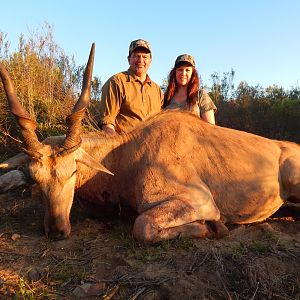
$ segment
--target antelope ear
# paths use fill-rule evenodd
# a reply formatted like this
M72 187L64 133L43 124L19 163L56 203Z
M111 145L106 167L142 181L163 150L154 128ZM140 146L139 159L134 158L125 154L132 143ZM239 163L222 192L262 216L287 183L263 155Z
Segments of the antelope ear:
M12 169L20 167L30 162L30 158L27 154L23 153L20 153L12 157L1 163L0 164L0 169Z
M78 152L77 150L78 154L75 161L80 162L93 169L107 173L111 175L115 175L105 167L99 162L97 161L91 156L86 152L81 149Z

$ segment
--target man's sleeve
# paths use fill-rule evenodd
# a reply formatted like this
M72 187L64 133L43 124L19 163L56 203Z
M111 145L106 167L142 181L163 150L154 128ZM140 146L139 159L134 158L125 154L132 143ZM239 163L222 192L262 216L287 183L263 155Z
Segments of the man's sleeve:
M99 112L99 124L104 125L111 124L115 126L116 126L116 117L118 114L120 110L121 104L121 99L120 90L118 86L115 81L116 80L111 79L106 82L102 88L100 103Z

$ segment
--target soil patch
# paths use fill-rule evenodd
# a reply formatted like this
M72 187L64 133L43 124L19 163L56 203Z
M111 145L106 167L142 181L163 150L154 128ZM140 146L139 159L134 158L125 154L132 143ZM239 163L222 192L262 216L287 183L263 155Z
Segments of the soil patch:
M228 237L218 240L200 240L179 238L152 246L139 245L131 236L132 218L113 216L91 217L83 203L77 200L72 209L72 233L69 239L61 241L53 241L46 238L43 233L43 210L41 200L35 196L31 196L31 186L0 195L0 299L147 299L288 299L300 299L300 227L299 212L283 209L266 222L244 226L232 226Z

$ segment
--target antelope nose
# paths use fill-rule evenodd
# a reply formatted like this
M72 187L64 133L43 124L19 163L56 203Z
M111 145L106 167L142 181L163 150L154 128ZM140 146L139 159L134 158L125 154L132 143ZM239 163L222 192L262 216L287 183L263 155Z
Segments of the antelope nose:
M64 221L58 218L56 218L51 222L49 230L50 229L48 234L51 239L58 240L62 240L67 238L70 234L71 230L71 226L69 221Z
M48 235L49 237L50 238L54 240L62 240L68 238L69 234L69 232L65 230L51 230Z
M57 232L52 235L51 233L51 238L54 240L62 240L67 238L68 237L68 233L67 235L66 232L62 230L61 230Z

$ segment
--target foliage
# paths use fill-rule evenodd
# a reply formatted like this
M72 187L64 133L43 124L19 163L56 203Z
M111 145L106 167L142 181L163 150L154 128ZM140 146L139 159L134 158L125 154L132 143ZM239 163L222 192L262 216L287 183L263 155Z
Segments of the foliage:
M259 85L251 86L246 81L241 81L235 89L234 82L235 71L232 69L228 72L224 72L222 75L216 72L211 75L212 86L205 86L218 109L216 115L216 120L218 125L245 131L253 133L270 138L292 141L300 143L300 86L293 87L289 90L286 90L282 87L275 85L264 88ZM161 89L165 89L168 81L165 79Z
M212 98L215 103L219 103L220 101L224 101L229 100L232 96L232 95L234 88L233 80L234 80L235 71L232 68L230 72L224 72L222 77L217 73L216 72L211 75L212 83L211 89L211 94Z
M76 66L74 58L66 55L63 50L54 42L53 31L50 25L46 24L43 33L31 33L29 38L26 41L22 33L19 38L18 50L11 54L9 50L10 45L5 34L0 32L0 57L1 61L11 75L19 100L29 113L31 118L35 119L38 123L39 131L44 137L53 132L61 133L64 132L64 120L71 110L80 93L83 74L85 66ZM18 130L13 119L8 112L5 94L1 83L0 90L0 130L1 134L0 139L2 143L6 143L8 137L12 136L18 140ZM92 97L99 98L101 87L101 82L99 78L95 77L92 83Z
M222 78L214 74L212 77L214 82L210 90L210 94L216 103L218 108L216 117L218 125L246 131L274 139L288 140L300 143L300 87L294 87L289 90L285 90L281 87L274 85L268 87L264 89L260 85L254 86L247 85L247 82L241 82L234 91L232 82L234 73L224 73Z
M9 41L6 34L0 31L0 60L8 70L13 80L19 100L29 113L31 117L37 121L39 138L44 138L49 135L65 133L65 119L71 110L80 93L85 66L76 66L74 58L67 56L54 40L52 27L46 23L41 33L32 32L27 41L21 33L19 40L18 50L11 54ZM276 84L263 89L260 85L251 86L245 81L240 82L235 89L234 82L235 72L232 68L229 72L225 72L221 75L217 73L211 74L212 85L206 88L218 108L216 116L218 125L243 130L271 138L288 140L300 142L300 87L296 86L287 91ZM8 111L6 101L6 97L2 85L0 85L0 142L5 145L9 142L20 146L19 131L14 119ZM84 130L91 130L98 129L97 118L97 110L102 84L98 77L94 77L92 82L91 103L84 125ZM163 84L162 89L166 87L166 79ZM6 155L1 148L0 155Z
M32 300L35 299L34 295L35 291L30 288L30 287L23 278L19 278L19 293L20 299L28 300Z

